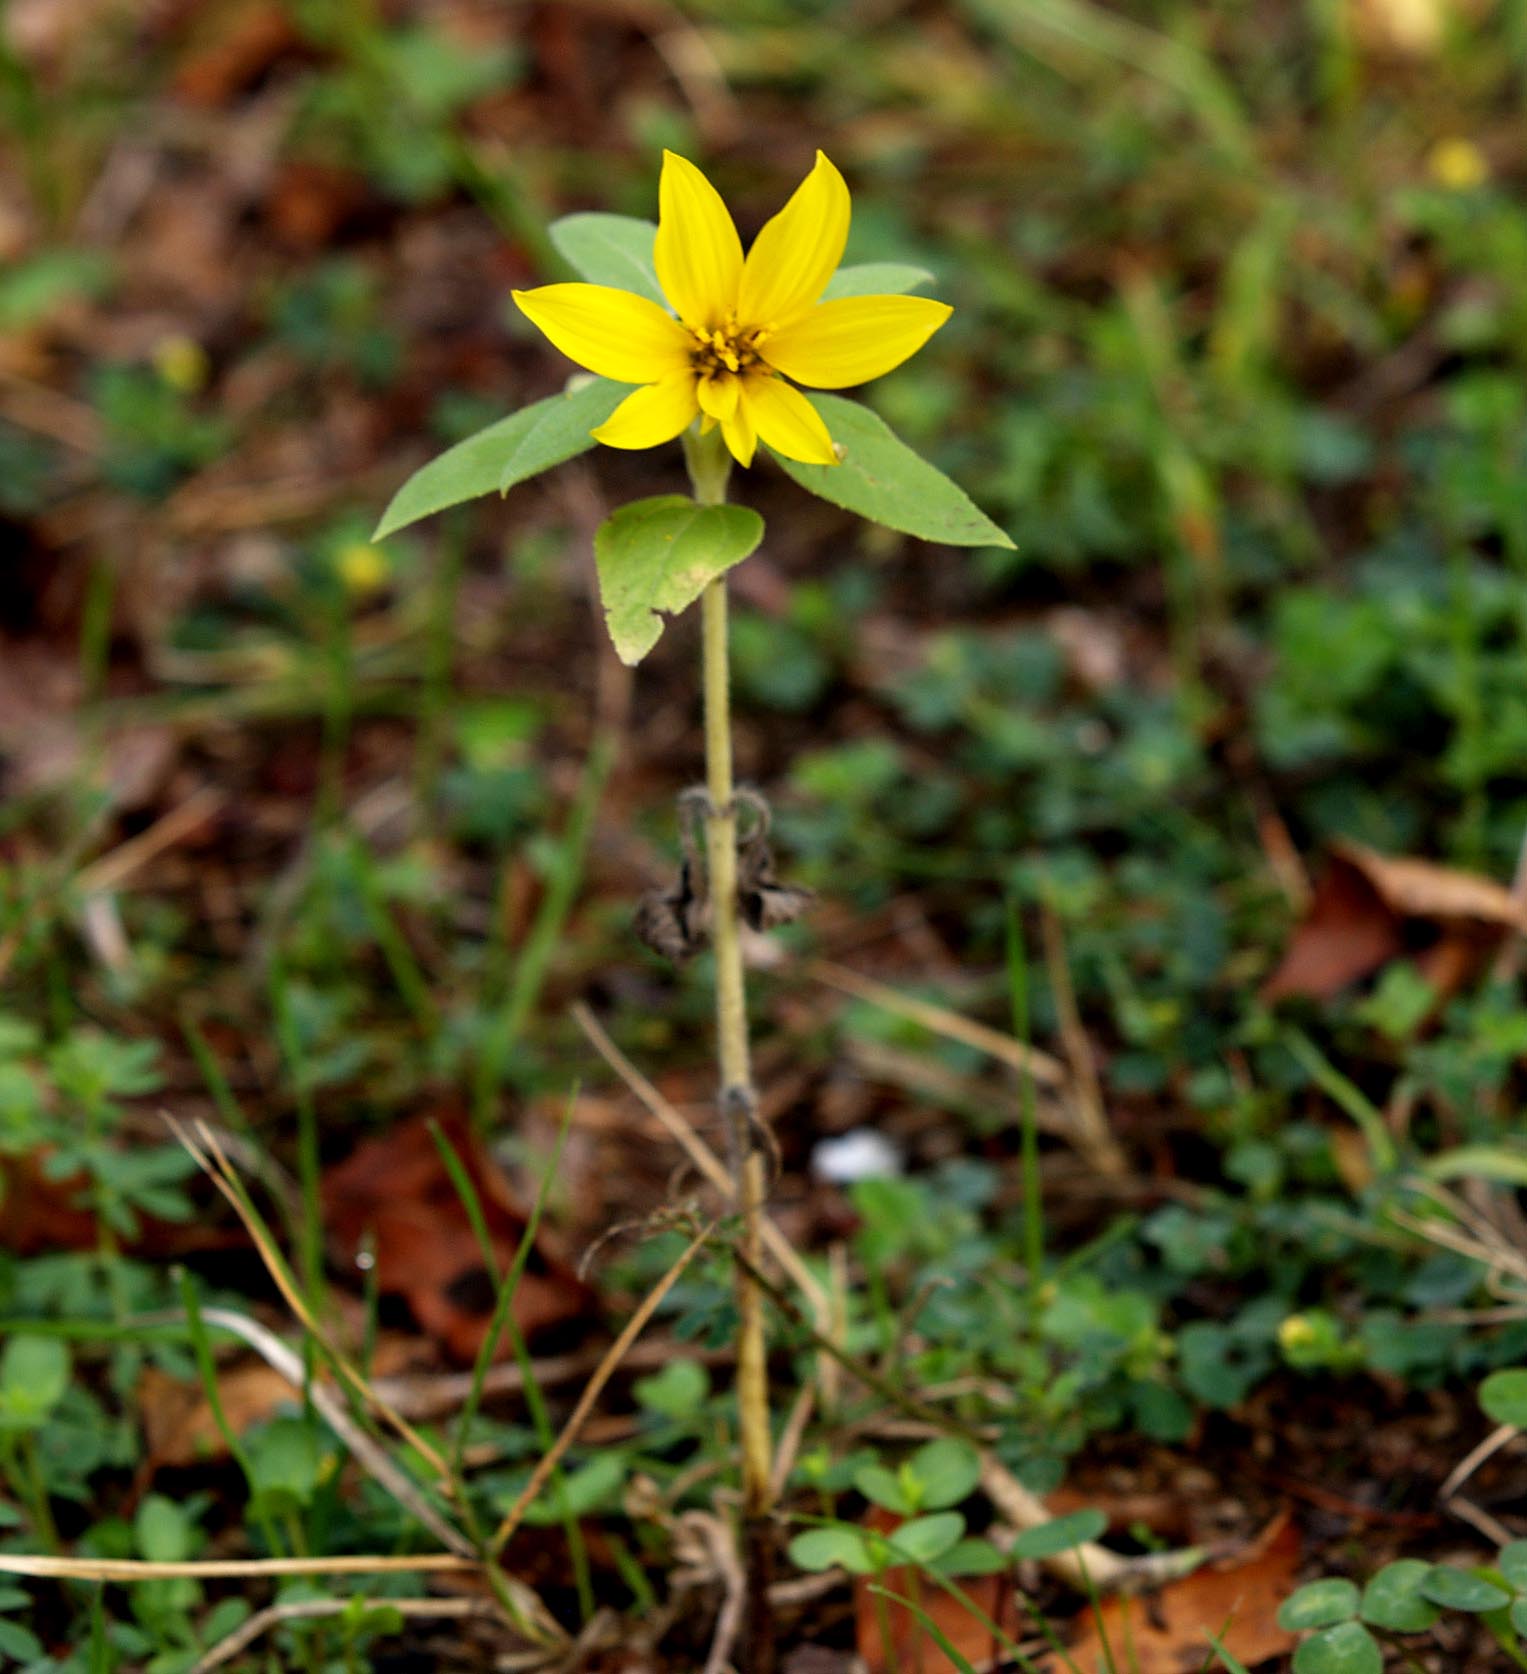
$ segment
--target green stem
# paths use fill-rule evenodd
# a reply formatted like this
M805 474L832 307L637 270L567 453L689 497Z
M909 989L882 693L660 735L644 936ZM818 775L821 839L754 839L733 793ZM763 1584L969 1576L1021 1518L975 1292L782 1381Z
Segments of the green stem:
M722 1113L729 1129L741 1225L736 1282L738 1325L736 1378L749 1610L747 1674L766 1674L773 1662L766 1603L773 1544L770 1529L772 1451L763 1293L752 1276L762 1257L762 1223L767 1184L764 1158L754 1141L757 1102L751 1074L745 982L738 909L736 819L730 716L727 591L724 576L709 583L702 597L702 647L707 806L705 828L715 974L716 1044ZM686 435L686 455L696 499L707 506L723 504L731 465L717 429L706 436Z

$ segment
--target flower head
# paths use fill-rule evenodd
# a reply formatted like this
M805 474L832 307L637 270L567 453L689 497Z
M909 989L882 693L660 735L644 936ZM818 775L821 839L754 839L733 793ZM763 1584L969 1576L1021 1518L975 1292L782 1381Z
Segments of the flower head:
M924 298L886 295L820 300L844 250L850 219L849 192L837 168L819 151L814 167L781 211L763 227L746 256L726 205L698 167L665 151L654 256L657 279L673 313L644 296L596 284L570 283L513 293L516 304L564 354L598 375L639 386L592 435L609 446L639 450L674 439L698 417L705 431L719 424L727 446L739 463L750 464L759 438L783 456L805 463L834 465L838 458L823 418L789 380L825 390L855 386L885 374L917 351L952 312L947 305Z

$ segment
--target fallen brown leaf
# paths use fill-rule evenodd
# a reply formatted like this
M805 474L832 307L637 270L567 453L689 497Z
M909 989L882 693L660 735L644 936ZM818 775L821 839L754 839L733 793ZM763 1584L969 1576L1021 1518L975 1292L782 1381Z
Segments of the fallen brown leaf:
M1457 991L1507 933L1527 933L1527 903L1495 880L1414 858L1386 856L1353 842L1335 843L1309 906L1294 933L1279 964L1263 985L1262 998L1269 1003L1292 996L1328 999L1422 941L1413 928L1429 926L1436 932L1430 946L1421 947L1416 963L1442 997Z
M1149 1596L1117 1595L1103 1601L1095 1616L1090 1614L1069 1653L1081 1674L1108 1674L1110 1649L1118 1667L1129 1667L1133 1674L1193 1674L1204 1667L1211 1650L1210 1633L1218 1637L1229 1652L1250 1668L1292 1650L1296 1636L1277 1625L1276 1611L1297 1584L1300 1539L1292 1523L1285 1518L1248 1560L1225 1567L1205 1567ZM1059 1669L1058 1658L1048 1666Z
M475 1237L430 1131L429 1117L410 1118L360 1146L322 1183L326 1226L351 1260L370 1237L381 1290L402 1295L422 1327L460 1363L471 1362L483 1341L495 1303L495 1290ZM593 1294L558 1251L549 1232L542 1228L516 1290L513 1314L520 1331L528 1338L549 1327L577 1320L593 1312ZM506 1272L526 1226L526 1216L505 1176L458 1115L445 1113L435 1118L465 1167L480 1200L499 1271ZM509 1333L503 1333L496 1354L501 1360L513 1353Z

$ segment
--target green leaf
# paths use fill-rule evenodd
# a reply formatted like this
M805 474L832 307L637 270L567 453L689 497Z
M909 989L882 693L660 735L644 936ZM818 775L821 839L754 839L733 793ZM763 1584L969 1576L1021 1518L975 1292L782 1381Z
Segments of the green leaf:
M1219 1662L1229 1674L1250 1674L1244 1664L1226 1648L1219 1637L1209 1632L1207 1636L1216 1653Z
M70 1356L66 1345L61 1339L23 1333L11 1337L0 1354L0 1429L30 1429L41 1425L62 1397L67 1387L70 1370Z
M525 1511L525 1522L547 1527L568 1515L583 1517L608 1508L617 1503L629 1473L629 1463L626 1455L618 1450L609 1450L597 1454L562 1479L560 1492L551 1486Z
M1527 1369L1510 1369L1494 1372L1484 1380L1478 1392L1480 1404L1487 1415L1497 1423L1527 1429Z
M601 599L616 652L626 664L637 664L655 645L665 627L659 612L677 614L698 598L708 583L745 558L759 545L764 527L762 518L750 509L737 506L702 506L680 494L638 500L616 511L595 534L595 551Z
M829 280L821 300L872 295L904 294L932 281L934 276L927 270L916 265L888 262L877 262L840 267Z
M1451 1149L1429 1160L1422 1169L1429 1178L1444 1182L1463 1177L1477 1177L1520 1188L1527 1188L1527 1151L1502 1145L1475 1144Z
M1516 1540L1502 1547L1498 1555L1496 1566L1508 1582L1520 1592L1527 1593L1527 1540Z
M1039 1560L1049 1558L1099 1537L1107 1527L1107 1515L1094 1508L1086 1508L1023 1531L1015 1540L1010 1550L1015 1558Z
M1510 1606L1509 1619L1513 1628L1520 1634L1527 1636L1527 1598L1519 1598Z
M900 441L879 416L857 403L832 395L809 393L807 397L826 423L843 456L836 466L807 465L774 454L782 469L803 488L836 505L899 532L950 545L1013 548L1012 540L977 508L962 489Z
M920 1503L926 1510L938 1510L959 1504L971 1493L980 1478L980 1460L976 1450L967 1443L951 1437L940 1437L919 1448L909 1461L910 1470L922 1488Z
M855 1488L867 1499L873 1503L903 1516L910 1516L918 1507L909 1496L900 1475L879 1464L867 1464L856 1472L853 1479Z
M630 389L603 379L592 379L565 393L536 402L455 445L416 472L395 494L371 538L378 541L425 517L459 503L497 491L505 494L512 487L595 446L590 431L607 419Z
M0 1656L12 1659L24 1668L38 1662L44 1657L44 1648L41 1642L27 1629L16 1623L0 1619Z
M194 1529L192 1522L180 1505L161 1494L148 1494L139 1506L134 1521L135 1536L138 1549L144 1558L154 1562L182 1562L191 1556Z
M1482 1613L1503 1608L1512 1602L1512 1595L1501 1587L1479 1575L1447 1565L1434 1565L1420 1583L1423 1596L1437 1605L1469 1613Z
M1383 1658L1379 1645L1363 1625L1353 1620L1317 1632L1299 1646L1293 1659L1294 1674L1382 1674Z
M669 307L656 275L654 257L655 224L646 220L614 214L593 212L569 215L553 223L549 230L553 246L586 281L637 293L665 307Z
M862 1536L851 1528L815 1528L797 1536L790 1542L789 1553L792 1560L800 1569L816 1572L839 1566L854 1574L871 1574L875 1567Z
M898 1558L921 1565L927 1564L953 1549L965 1533L965 1519L959 1512L944 1511L913 1519L891 1532L888 1538Z
M1359 1590L1352 1581L1340 1578L1325 1578L1301 1587L1282 1603L1277 1613L1277 1624L1290 1632L1325 1627L1355 1618L1359 1604Z
M666 1418L680 1420L692 1417L702 1405L710 1392L709 1374L702 1363L690 1359L676 1359L670 1361L656 1373L635 1381L633 1391L639 1403L645 1408Z
M931 1567L942 1577L957 1579L963 1577L1003 1573L1010 1567L1010 1559L987 1540L975 1536L961 1540L935 1561Z
M1360 1612L1363 1619L1374 1626L1395 1632L1407 1633L1424 1631L1432 1626L1440 1615L1439 1607L1426 1598L1420 1589L1432 1566L1420 1559L1401 1559L1387 1565L1371 1578L1364 1589Z

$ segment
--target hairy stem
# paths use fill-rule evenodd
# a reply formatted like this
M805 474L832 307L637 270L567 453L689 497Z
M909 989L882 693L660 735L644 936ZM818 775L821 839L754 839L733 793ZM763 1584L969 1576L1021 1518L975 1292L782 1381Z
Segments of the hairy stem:
M705 827L716 988L716 1034L722 1115L728 1126L741 1225L737 1279L738 1330L736 1374L749 1618L743 1654L746 1674L767 1674L773 1664L767 1593L772 1570L771 1493L772 1454L763 1291L753 1277L762 1256L762 1226L767 1184L764 1156L755 1142L756 1096L752 1083L737 888L737 842L730 717L727 590L724 576L710 583L702 597L703 680L707 807ZM686 455L696 499L703 504L723 503L730 464L717 430L706 437L686 436Z

